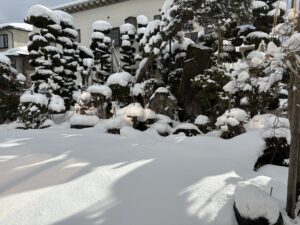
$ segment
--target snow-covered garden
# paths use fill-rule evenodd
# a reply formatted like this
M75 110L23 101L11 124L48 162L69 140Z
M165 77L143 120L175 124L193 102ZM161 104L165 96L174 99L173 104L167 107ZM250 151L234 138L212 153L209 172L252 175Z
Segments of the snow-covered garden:
M127 23L120 26L120 46L116 47L111 35L113 27L109 22L101 20L93 22L90 46L83 46L77 42L78 34L72 15L59 10L53 10L41 5L34 5L28 11L25 21L35 27L34 32L30 33L28 47L30 62L35 71L27 78L14 69L9 58L0 53L0 225L198 225L284 225L299 224L298 185L300 181L298 158L299 153L300 89L300 36L297 30L298 22L297 12L288 6L286 1L268 0L257 1L221 0L200 1L192 0L166 0L161 9L160 19L150 20L142 14L136 17L137 26Z

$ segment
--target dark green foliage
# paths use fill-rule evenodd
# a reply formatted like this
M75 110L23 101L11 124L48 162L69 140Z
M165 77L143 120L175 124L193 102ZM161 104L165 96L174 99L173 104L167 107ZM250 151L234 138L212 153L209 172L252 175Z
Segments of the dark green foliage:
M36 104L32 102L28 103L22 103L20 104L18 109L19 113L18 117L18 121L22 123L23 124L22 129L38 129L43 128L42 126L43 124L46 120L48 116L48 110L47 106L43 106L39 104Z
M123 107L131 103L130 90L130 86L122 86L118 84L114 84L109 86L111 88L112 92L112 99L113 101L117 101L119 102L121 107Z
M2 62L0 62L0 124L13 121L17 118L18 110L19 99L23 86L21 83L16 80L16 71L8 65Z
M229 103L228 98L224 90L223 91L223 86L230 80L224 67L220 66L213 66L213 67L204 71L204 73L199 75L192 80L192 88L194 89L195 97L200 102L201 108L201 114L208 116L212 124L216 119L217 117L224 113L227 108L228 110Z

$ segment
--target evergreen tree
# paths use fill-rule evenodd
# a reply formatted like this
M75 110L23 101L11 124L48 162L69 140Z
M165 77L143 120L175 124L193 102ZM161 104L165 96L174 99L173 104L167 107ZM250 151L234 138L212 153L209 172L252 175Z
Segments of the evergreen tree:
M120 30L122 37L122 43L120 51L121 55L121 60L123 63L122 69L127 72L131 74L135 74L136 69L135 68L135 52L136 50L134 46L133 45L135 37L136 31L136 29L134 25L126 23L126 24L121 25Z
M111 72L111 39L107 36L110 34L112 27L108 22L100 20L93 23L93 30L91 43L90 47L94 54L95 66L94 70L97 72L96 77L92 78L95 83L104 84L106 81Z
M87 87L91 85L91 77L94 71L91 70L94 68L94 56L92 51L84 46L78 46L76 53L78 58L79 68L78 68L81 78L83 87L86 89Z
M62 53L60 62L59 64L59 60L57 66L54 71L61 75L60 89L57 94L63 98L67 109L69 109L73 101L72 96L73 92L78 89L75 81L77 78L76 74L78 67L78 60L76 56L76 50L79 44L75 41L78 36L78 32L76 31L72 16L64 12L60 11L53 11L60 16L60 24L61 30L60 35L57 39L57 43L62 46ZM61 66L58 65L61 64Z

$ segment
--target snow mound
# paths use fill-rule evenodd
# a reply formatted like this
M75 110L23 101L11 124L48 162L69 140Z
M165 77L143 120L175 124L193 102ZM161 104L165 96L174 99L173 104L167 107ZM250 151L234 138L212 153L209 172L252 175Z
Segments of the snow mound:
M20 102L23 103L33 103L38 104L43 106L47 106L48 104L48 100L46 96L41 94L33 93L31 93L28 91L24 93L20 98Z
M136 27L134 25L127 23L120 26L120 32L121 34L125 34L134 35L136 32Z
M117 116L122 116L130 118L135 117L140 121L144 121L145 119L144 109L143 108L140 103L133 103L117 111Z
M133 82L134 81L132 76L129 73L125 72L118 72L120 73L115 73L109 76L106 84L109 85L107 86L118 84L116 85L124 86L122 87L128 86L128 84Z
M270 180L266 177L258 177L258 179L247 181L243 181L238 183L234 193L234 198L237 209L241 216L254 220L260 218L260 217L265 218L269 221L270 224L274 224L277 222L280 215L280 209L279 205L276 200L271 197L269 193L260 186L256 185L256 181L260 179L265 179ZM267 190L270 191L272 190Z
M140 15L138 16L137 17L137 24L143 25L147 25L149 21L148 22L148 18L144 15Z
M88 92L92 94L94 93L95 94L101 94L105 96L107 100L108 99L111 98L112 94L112 91L108 86L104 85L99 85L95 84L97 85L93 85L88 88L87 91Z
M110 23L106 21L100 20L96 21L92 24L92 26L93 30L103 32L107 31L112 29L112 27Z
M197 125L207 125L205 124L209 123L209 118L207 116L203 115L199 115L195 120L194 124L195 123Z
M99 119L97 116L81 115L79 114L75 114L71 117L70 122L71 126L79 125L86 126L94 126L99 123L100 120Z
M53 95L51 98L50 103L48 107L48 109L54 112L60 113L61 112L65 111L66 109L64 101L61 97L57 95Z

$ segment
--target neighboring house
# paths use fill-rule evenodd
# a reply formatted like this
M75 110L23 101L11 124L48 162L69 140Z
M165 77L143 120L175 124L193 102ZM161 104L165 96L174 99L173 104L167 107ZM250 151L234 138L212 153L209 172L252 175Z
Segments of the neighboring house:
M89 47L90 43L91 36L92 30L92 23L98 20L104 20L110 22L113 27L110 37L114 40L116 48L120 45L120 34L119 27L126 22L131 24L136 25L136 16L140 15L144 15L148 17L149 21L160 17L160 10L165 1L166 0L78 0L69 3L63 4L53 8L55 9L62 10L69 13L74 17L76 26L80 34L79 41L82 45Z
M28 24L22 23L6 23L4 24L0 24L0 52L1 52L10 58L12 66L20 73L21 73L28 77L33 70L29 63L29 54L27 48L27 44L29 40L28 36L31 31L33 31L33 26Z

